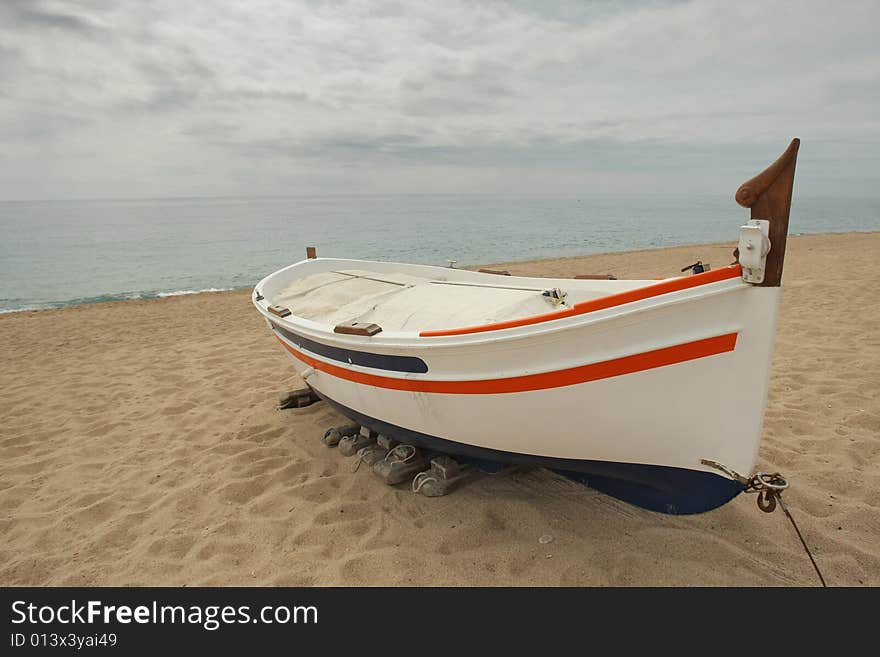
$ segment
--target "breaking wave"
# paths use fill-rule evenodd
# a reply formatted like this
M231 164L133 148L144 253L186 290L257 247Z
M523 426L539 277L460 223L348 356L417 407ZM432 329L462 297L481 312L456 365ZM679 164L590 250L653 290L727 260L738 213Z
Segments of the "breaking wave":
M106 302L146 299L152 299L212 292L221 292L244 288L226 287L209 287L211 288L177 290L171 291L146 291L99 295L90 297L82 297L65 300L40 302L29 301L21 299L0 299L0 314L15 312L20 312L49 309Z

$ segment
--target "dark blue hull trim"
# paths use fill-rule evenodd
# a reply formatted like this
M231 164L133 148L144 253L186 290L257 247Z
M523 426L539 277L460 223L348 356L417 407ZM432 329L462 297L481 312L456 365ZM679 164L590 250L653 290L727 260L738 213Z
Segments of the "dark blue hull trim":
M382 369L391 371L413 373L428 373L428 367L424 361L417 357L380 354L336 347L313 341L278 325L270 321L275 331L302 349L346 364L352 364L377 369Z
M654 511L670 514L692 514L708 511L726 503L742 491L742 486L736 482L716 474L674 467L558 458L529 455L478 447L432 436L394 425L366 415L335 402L316 390L317 394L344 415L362 425L400 441L432 450L473 460L501 463L532 465L551 469L600 491L635 505Z

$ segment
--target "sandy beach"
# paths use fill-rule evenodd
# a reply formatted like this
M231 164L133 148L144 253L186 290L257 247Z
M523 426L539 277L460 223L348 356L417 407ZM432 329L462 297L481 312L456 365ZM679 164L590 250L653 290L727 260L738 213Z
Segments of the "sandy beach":
M483 478L449 496L431 499L382 484L366 467L352 473L354 461L320 445L322 431L342 419L322 402L299 410L276 410L278 394L303 385L250 302L250 290L0 314L0 585L816 585L817 577L783 513L759 513L750 494L703 515L674 517L642 510L540 469ZM830 585L880 585L880 272L880 232L790 237L759 468L784 473L793 485L785 497ZM668 277L699 258L717 267L730 262L733 243L494 265L522 275L553 276L611 272L622 278Z

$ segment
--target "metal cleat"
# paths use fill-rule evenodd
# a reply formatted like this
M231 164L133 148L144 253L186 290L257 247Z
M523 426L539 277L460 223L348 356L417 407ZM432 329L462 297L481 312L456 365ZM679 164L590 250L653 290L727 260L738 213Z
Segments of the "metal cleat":
M431 466L429 470L417 473L412 482L412 490L428 497L437 497L445 495L451 492L457 487L478 474L477 470L472 465L459 463L447 455L441 455L431 459Z
M353 435L343 437L339 442L339 452L345 456L353 456L361 449L368 446L375 445L377 433L362 426L359 432Z
M328 447L336 447L344 437L357 434L360 430L360 426L357 424L350 424L337 427L332 427L326 430L322 438L322 443Z
M282 394L279 398L278 409L298 408L303 408L321 400L310 386L300 389Z
M417 473L428 469L431 460L413 445L399 444L387 453L385 457L377 462L372 466L373 472L389 485L394 485L410 479Z
M748 283L759 284L764 282L767 257L771 249L771 244L769 238L770 222L766 220L753 219L741 227L739 244L737 248L738 260L742 269L742 279Z

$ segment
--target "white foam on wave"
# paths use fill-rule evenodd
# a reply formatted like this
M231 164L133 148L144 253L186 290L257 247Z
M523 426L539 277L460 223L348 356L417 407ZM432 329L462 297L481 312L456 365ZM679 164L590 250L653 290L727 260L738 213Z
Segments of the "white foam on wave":
M81 298L64 301L54 301L36 305L30 305L22 307L6 308L0 307L0 314L52 309L82 305L89 305L95 303L161 298L202 293L230 291L241 288L229 287L218 288L213 287L208 288L189 290L181 290L161 292L148 291L111 294L87 298Z
M45 309L38 307L23 307L21 308L0 308L0 314L20 312Z
M185 295L212 292L220 292L233 290L234 288L226 287L228 288L209 288L193 290L181 290L169 292L161 292L156 295L158 297L165 297Z

